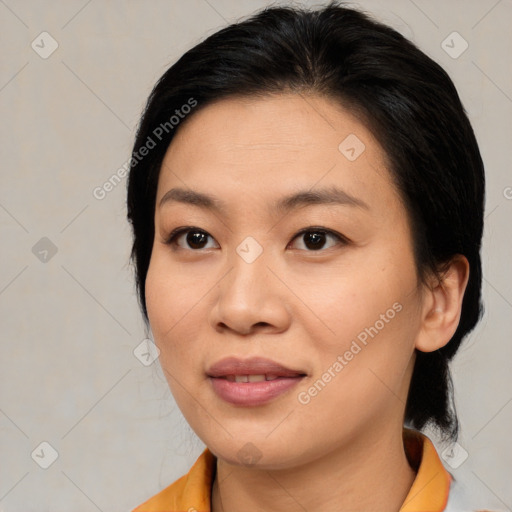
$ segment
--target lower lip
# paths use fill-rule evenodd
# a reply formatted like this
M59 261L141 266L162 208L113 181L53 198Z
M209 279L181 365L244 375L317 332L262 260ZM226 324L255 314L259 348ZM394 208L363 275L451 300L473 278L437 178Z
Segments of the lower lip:
M244 406L256 406L264 404L286 392L295 386L301 381L303 377L280 377L271 381L249 382L245 383L241 382L233 382L223 378L214 378L210 377L214 391L221 398L227 402L235 405Z

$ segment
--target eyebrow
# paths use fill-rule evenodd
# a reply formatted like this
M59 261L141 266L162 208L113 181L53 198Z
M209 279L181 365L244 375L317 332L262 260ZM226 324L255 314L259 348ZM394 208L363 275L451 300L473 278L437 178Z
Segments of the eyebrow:
M299 191L280 199L271 206L271 210L277 214L282 214L301 207L313 205L334 204L345 205L369 210L369 206L362 200L353 196L347 192L339 188L333 186L329 188L318 189L314 191L310 190ZM213 196L200 192L189 189L177 188L172 188L164 194L159 203L159 208L168 203L177 202L196 206L221 213L225 213L226 205L223 201Z

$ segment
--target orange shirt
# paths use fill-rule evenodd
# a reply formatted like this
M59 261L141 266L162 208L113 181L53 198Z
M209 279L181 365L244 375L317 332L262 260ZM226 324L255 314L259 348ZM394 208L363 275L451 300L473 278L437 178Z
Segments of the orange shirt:
M416 477L408 494L399 512L444 512L447 505L452 477L444 467L433 444L427 436L413 429L403 428L404 447L408 457L414 466L418 468ZM216 461L215 456L206 448L196 461L188 473L132 511L134 512L211 512L211 489Z

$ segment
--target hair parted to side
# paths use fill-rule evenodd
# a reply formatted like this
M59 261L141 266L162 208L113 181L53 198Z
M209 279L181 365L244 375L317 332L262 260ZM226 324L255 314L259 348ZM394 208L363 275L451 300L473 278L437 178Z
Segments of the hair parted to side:
M147 325L148 321L145 299L145 282L153 245L155 201L159 173L165 153L176 131L187 118L214 101L233 96L262 96L281 93L318 94L327 97L357 115L373 133L387 154L391 174L408 213L413 230L414 253L419 277L424 283L431 273L439 274L454 255L461 254L469 260L470 274L463 302L459 326L447 346L430 353L417 352L406 408L404 421L419 430L429 425L438 429L443 437L455 440L459 431L448 364L458 349L464 336L473 329L482 315L480 250L483 228L485 182L483 164L475 136L453 83L442 68L396 31L339 2L332 2L323 8L271 7L262 10L246 20L225 27L185 53L158 81L150 95L140 123L133 148L127 198L128 217L133 229L132 259L134 263L139 301Z

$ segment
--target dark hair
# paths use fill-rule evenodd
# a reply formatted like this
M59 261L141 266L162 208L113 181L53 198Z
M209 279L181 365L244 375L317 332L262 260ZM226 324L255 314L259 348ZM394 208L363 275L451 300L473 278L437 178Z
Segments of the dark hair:
M165 72L151 92L137 132L130 164L127 205L134 236L131 256L134 263L140 305L147 325L148 321L145 299L145 282L153 244L155 199L159 173L164 155L182 119L219 99L236 96L262 96L289 92L319 94L331 99L357 115L373 133L387 154L391 173L407 210L413 231L414 254L419 277L422 281L433 272L439 274L454 255L462 253L469 261L470 275L463 301L460 322L452 339L441 349L427 353L418 350L403 420L419 430L428 424L438 428L444 437L457 438L458 424L448 363L456 352L464 336L476 325L482 315L480 246L482 238L485 182L483 164L473 131L452 81L442 68L396 31L355 10L332 3L318 10L292 7L267 7L246 20L227 26L188 51Z

